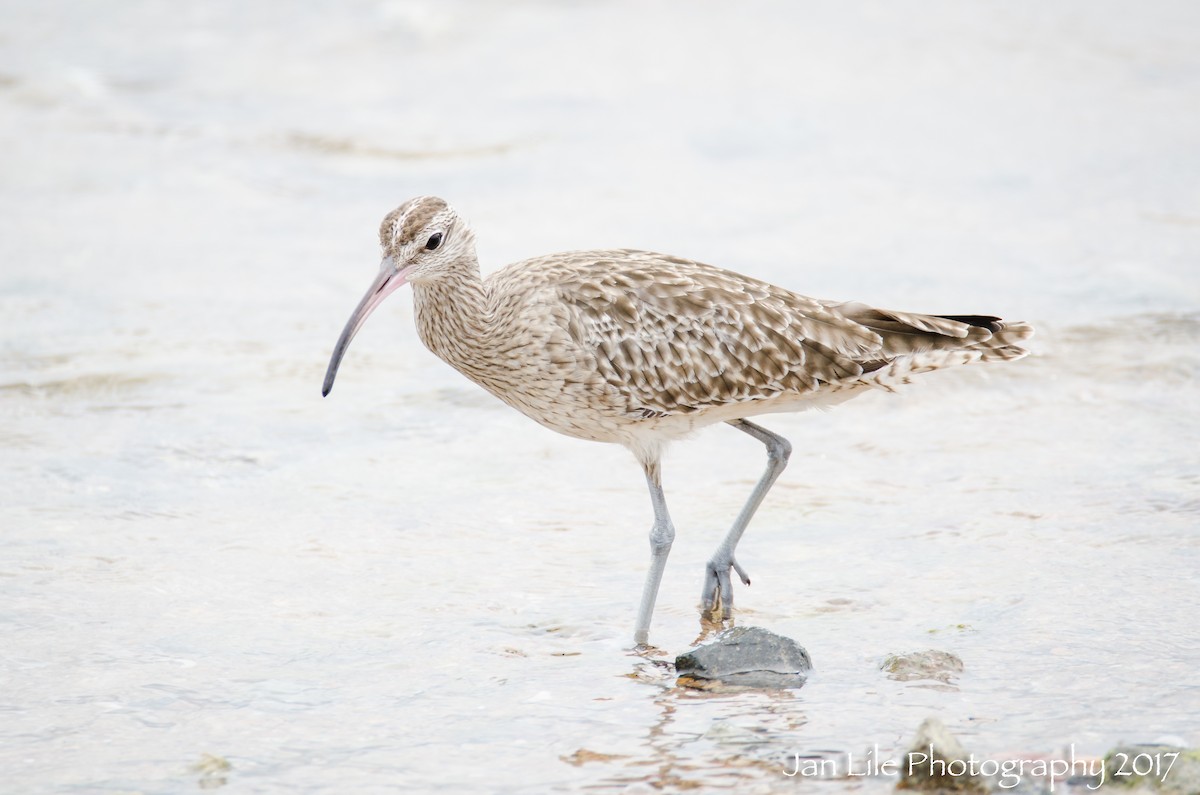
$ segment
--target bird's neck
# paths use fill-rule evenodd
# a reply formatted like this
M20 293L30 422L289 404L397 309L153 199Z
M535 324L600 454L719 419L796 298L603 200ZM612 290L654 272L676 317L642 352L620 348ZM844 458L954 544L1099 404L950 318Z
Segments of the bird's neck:
M480 276L477 260L472 256L461 259L457 266L442 273L435 279L413 283L414 313L418 334L425 345L434 353L469 377L474 377L473 371L486 365L489 349L487 345L490 317L487 286Z

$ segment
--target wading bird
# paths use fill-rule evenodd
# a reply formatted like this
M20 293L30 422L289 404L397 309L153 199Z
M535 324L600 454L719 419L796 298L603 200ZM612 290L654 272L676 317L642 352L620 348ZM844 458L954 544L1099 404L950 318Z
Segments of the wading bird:
M1029 324L980 315L928 315L877 309L861 303L816 300L737 273L677 257L629 249L578 251L548 255L512 264L485 279L481 278L472 230L444 200L428 196L411 199L385 217L379 230L383 256L379 274L349 319L331 356L322 391L328 395L349 343L376 307L402 284L412 285L417 334L432 352L505 403L552 430L577 438L625 445L644 468L654 514L650 536L651 560L637 615L635 643L645 645L659 586L675 533L661 484L660 461L665 444L704 426L724 422L765 444L769 464L726 536L706 564L700 610L728 619L733 605L731 570L748 586L750 579L735 558L735 549L756 509L785 467L791 451L788 441L746 418L836 404L873 388L891 391L913 375L970 362L1012 360L1027 354L1019 343L1033 334Z

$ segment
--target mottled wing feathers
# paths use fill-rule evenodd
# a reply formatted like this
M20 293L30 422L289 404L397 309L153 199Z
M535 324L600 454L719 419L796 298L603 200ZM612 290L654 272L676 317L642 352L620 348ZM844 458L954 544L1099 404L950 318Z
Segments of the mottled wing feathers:
M553 284L555 299L568 308L568 333L583 350L592 351L599 376L624 397L628 410L649 416L689 412L708 407L769 398L785 393L804 393L863 373L858 360L870 357L881 345L880 335L813 300L754 279L687 260L631 250L567 254L572 266L562 268L555 257L538 263Z
M552 306L575 348L591 359L586 363L621 399L627 412L648 417L687 413L722 405L815 393L827 386L851 383L889 388L889 379L904 380L909 373L990 357L1012 358L1025 352L1015 344L1029 335L1028 327L981 316L935 316L882 310L863 304L818 301L736 273L680 258L633 250L567 252L516 264L512 273Z

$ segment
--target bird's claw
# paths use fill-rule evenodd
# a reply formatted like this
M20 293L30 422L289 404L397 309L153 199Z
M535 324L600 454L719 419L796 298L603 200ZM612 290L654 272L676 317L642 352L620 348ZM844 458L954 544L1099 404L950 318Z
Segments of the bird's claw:
M750 586L750 579L747 573L733 557L726 560L713 559L707 562L702 596L701 611L704 615L710 615L715 620L729 619L732 615L733 599L732 581L730 571L735 570L744 585Z
M749 576L736 560L731 560L731 564L733 568L738 574L744 585L750 586L751 582Z

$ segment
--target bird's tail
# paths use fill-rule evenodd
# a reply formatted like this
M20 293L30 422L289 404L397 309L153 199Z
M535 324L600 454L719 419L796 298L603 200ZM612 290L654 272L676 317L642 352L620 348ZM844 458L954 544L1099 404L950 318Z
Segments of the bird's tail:
M862 380L870 385L891 389L894 385L907 383L909 375L980 361L986 362L1016 360L1029 353L1022 343L1033 335L1033 327L1022 321L1004 321L997 317L981 315L929 315L878 309L861 304L841 304L837 309L851 319L879 334L883 344L871 361L862 361L863 373Z
M980 361L1008 361L1018 359L1027 355L1029 351L1020 344L1034 335L1032 325L1022 321L1004 321L994 316L956 315L934 316L934 317L968 325L974 328L986 329L991 335L976 342L971 346L980 350Z

